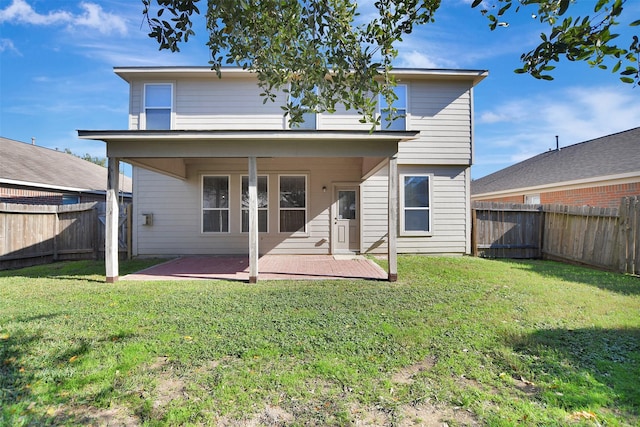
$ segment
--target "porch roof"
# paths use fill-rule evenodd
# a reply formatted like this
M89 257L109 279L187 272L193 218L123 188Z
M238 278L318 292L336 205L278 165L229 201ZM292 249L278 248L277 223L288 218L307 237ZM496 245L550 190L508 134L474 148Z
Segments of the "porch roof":
M414 139L418 136L419 131L376 131L372 132L357 130L348 131L326 130L77 130L80 139L103 140L107 145L107 157L118 158L136 165L181 178L186 176L185 159L194 158L284 157L387 157L395 155L398 151L398 143Z

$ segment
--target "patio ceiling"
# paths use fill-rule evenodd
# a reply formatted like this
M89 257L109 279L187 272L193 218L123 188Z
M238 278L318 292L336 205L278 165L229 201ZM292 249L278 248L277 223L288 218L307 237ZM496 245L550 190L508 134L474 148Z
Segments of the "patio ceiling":
M80 139L102 140L107 144L107 157L118 158L124 161L165 174L181 178L186 178L186 164L188 159L197 158L282 157L390 157L398 152L398 143L414 139L418 136L419 132L403 131L307 131L303 130L243 131L192 131L173 130L168 131L130 130L110 131L106 130L79 130L78 135Z

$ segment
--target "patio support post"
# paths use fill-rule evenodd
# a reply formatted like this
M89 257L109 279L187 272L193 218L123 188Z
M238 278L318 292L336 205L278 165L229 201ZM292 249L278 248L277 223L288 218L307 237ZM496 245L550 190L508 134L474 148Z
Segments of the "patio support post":
M118 195L119 189L119 158L108 157L108 177L106 197L106 211L105 234L105 257L106 279L106 283L113 283L117 281L119 277L119 267L118 262L119 250L118 239L119 217Z
M395 155L389 158L388 185L388 279L391 283L397 281L397 246L398 224L398 193L399 189L398 182L398 177L397 156Z
M257 188L257 160L255 156L250 156L248 159L249 179L248 184L249 206L249 283L257 283L258 275L258 256L259 252L258 243L258 234L259 230L258 223L258 211Z

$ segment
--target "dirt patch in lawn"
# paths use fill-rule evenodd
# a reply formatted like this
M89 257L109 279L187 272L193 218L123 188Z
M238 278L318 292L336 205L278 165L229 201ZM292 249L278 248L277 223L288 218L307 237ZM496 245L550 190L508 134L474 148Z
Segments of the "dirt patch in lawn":
M106 426L133 427L140 426L140 420L136 417L130 414L128 409L121 407L114 407L107 409L101 409L89 406L80 406L71 408L60 408L56 413L53 420L53 425L66 425L70 423L74 425L95 426L101 427Z
M175 375L173 368L168 362L167 357L158 357L154 363L150 366L150 370L157 372L157 383L155 389L155 398L152 407L152 418L160 419L165 411L165 407L172 401L178 399L185 399L186 395L186 385L183 379Z
M245 420L231 420L225 417L218 419L216 423L216 427L285 427L293 424L295 420L295 416L278 406L267 405L262 412L254 415L251 419Z
M450 425L459 426L476 426L480 425L473 415L469 412L461 408L455 408L427 403L423 403L416 405L399 405L392 411L386 411L380 408L360 408L355 405L352 409L352 414L355 419L354 424L356 426L368 427L381 426L416 427L420 426L425 427L445 427Z
M391 379L394 383L401 384L410 384L414 382L414 377L421 372L432 369L436 363L436 358L433 356L429 356L421 361L409 366L402 369L393 375Z

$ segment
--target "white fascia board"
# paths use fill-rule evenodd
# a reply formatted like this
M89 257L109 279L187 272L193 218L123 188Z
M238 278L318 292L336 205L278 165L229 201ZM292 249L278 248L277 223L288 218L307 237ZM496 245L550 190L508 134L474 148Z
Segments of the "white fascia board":
M99 193L99 190L93 190L84 188L70 187L60 186L56 185L33 182L24 181L0 178L0 183L32 187L60 190L63 191L82 192L89 193L94 192ZM104 191L101 192L104 193Z
M130 82L135 76L173 77L180 76L191 77L196 76L205 77L218 76L210 67L204 66L156 66L154 67L114 67L114 73L126 81ZM391 74L398 77L413 78L443 78L467 80L472 80L475 85L488 76L488 70L462 69L395 68L391 70ZM222 76L229 74L237 76L255 76L255 73L240 67L231 67L227 68L223 67L221 70Z
M396 141L401 142L416 139L419 135L420 131L402 131L376 132L372 133L355 131L302 131L296 130L274 131L186 131L179 130L165 131L130 131L126 130L120 131L104 131L78 130L78 139L101 140L163 140L167 141L178 140L307 140L311 141L330 140L365 140Z

